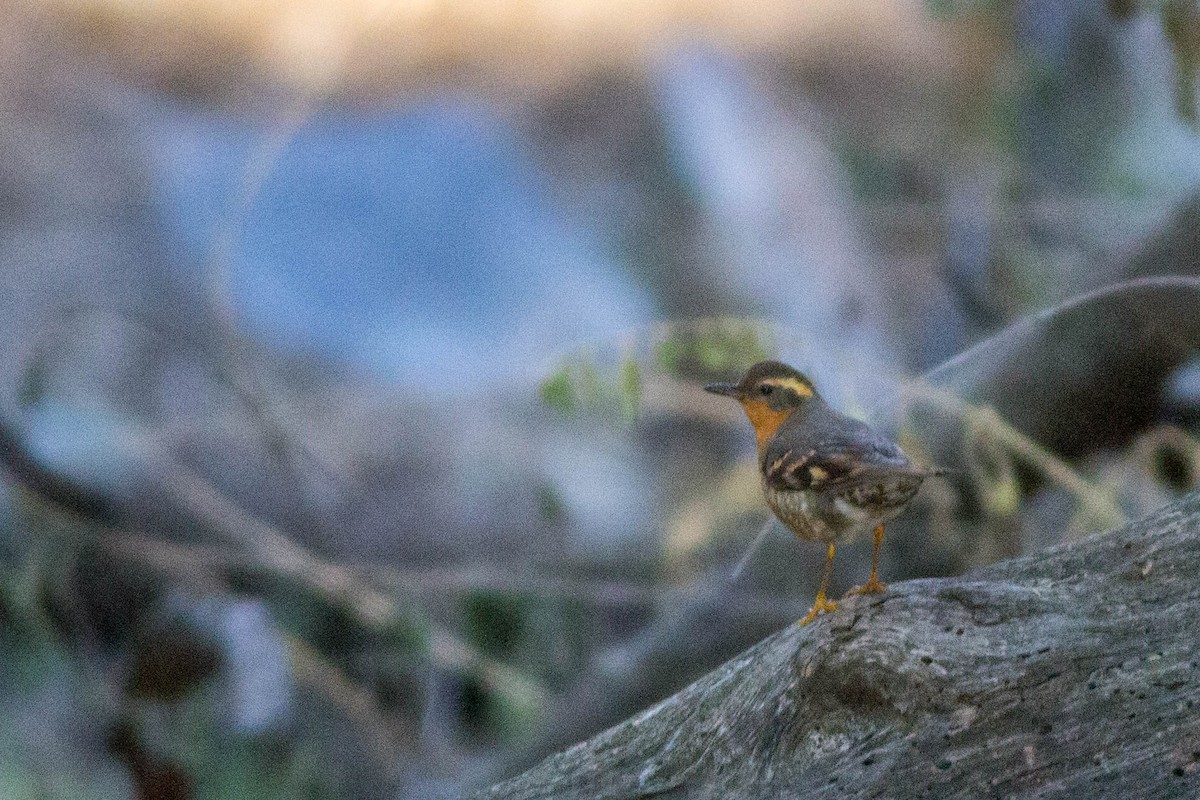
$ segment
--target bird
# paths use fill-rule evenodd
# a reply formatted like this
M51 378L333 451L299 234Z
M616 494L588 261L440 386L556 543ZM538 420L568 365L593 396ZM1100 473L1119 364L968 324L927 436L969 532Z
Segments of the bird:
M836 546L849 543L868 530L874 531L874 549L869 581L850 590L846 596L884 592L887 586L878 579L878 562L886 524L900 514L916 495L925 478L945 472L916 466L898 445L864 423L832 408L803 373L779 361L767 360L752 365L738 382L705 385L705 391L737 400L754 428L762 489L771 512L800 539L828 544L824 574L812 608L798 624L806 626L823 613L835 611L838 603L826 597Z

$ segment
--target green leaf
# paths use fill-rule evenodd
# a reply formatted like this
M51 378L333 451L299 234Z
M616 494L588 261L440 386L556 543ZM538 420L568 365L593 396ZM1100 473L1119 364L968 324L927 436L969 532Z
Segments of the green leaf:
M566 413L574 410L576 399L568 370L564 365L541 383L541 394L543 402L553 409Z
M1174 58L1175 78L1175 109L1181 118L1196 128L1198 120L1196 96L1196 72L1200 65L1200 12L1191 0L1169 0L1161 7L1160 18L1164 33L1171 47Z
M557 368L540 383L540 393L546 405L563 412L587 411L602 419L630 424L636 420L644 400L644 370L651 369L687 382L729 376L766 357L769 327L759 320L735 318L707 318L663 324L647 331L645 339L619 345L614 344L596 351L586 350L565 356Z
M677 339L669 338L659 343L655 350L656 365L665 373L669 375L677 375L683 356L683 347Z
M719 376L742 370L765 357L769 348L765 342L765 328L759 321L733 318L720 318L676 323L670 326L667 339L658 347L659 362L670 361L671 373L681 377Z

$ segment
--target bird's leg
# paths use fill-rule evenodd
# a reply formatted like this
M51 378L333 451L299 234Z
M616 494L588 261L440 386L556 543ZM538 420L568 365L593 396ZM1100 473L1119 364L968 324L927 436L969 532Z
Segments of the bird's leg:
M884 535L884 524L879 524L874 530L874 543L872 569L869 579L866 584L855 587L848 592L846 596L875 593L886 591L886 585L878 580L878 565L880 550Z
M800 626L805 626L811 622L822 612L831 612L836 610L837 602L826 599L826 590L830 579L835 551L835 545L829 544L826 564L822 581L812 607L806 616L799 621Z

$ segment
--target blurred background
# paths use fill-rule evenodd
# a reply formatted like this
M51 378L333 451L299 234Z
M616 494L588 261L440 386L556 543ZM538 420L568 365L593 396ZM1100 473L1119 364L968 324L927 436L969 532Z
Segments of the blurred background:
M751 429L737 410L700 389L770 355L807 371L833 403L896 436L917 460L954 468L951 480L931 481L885 542L883 579L943 576L1106 529L1184 494L1200 479L1200 160L1195 77L1200 58L1200 11L1180 0L639 0L143 0L0 0L0 583L0 798L453 798L502 778L663 698L808 609L823 552L771 525L756 482ZM870 543L839 551L835 595L867 577Z

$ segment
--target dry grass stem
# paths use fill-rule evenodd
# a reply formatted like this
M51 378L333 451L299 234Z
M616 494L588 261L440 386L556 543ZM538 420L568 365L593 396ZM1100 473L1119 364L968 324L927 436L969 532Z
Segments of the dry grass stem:
M915 381L904 386L901 399L901 409L907 409L915 402L922 402L959 417L967 427L969 435L983 431L1017 458L1035 467L1051 481L1076 498L1081 508L1080 527L1089 530L1103 530L1123 524L1127 521L1124 513L1111 494L1087 479L1063 460L1014 427L992 408L974 405L947 391L921 381Z

